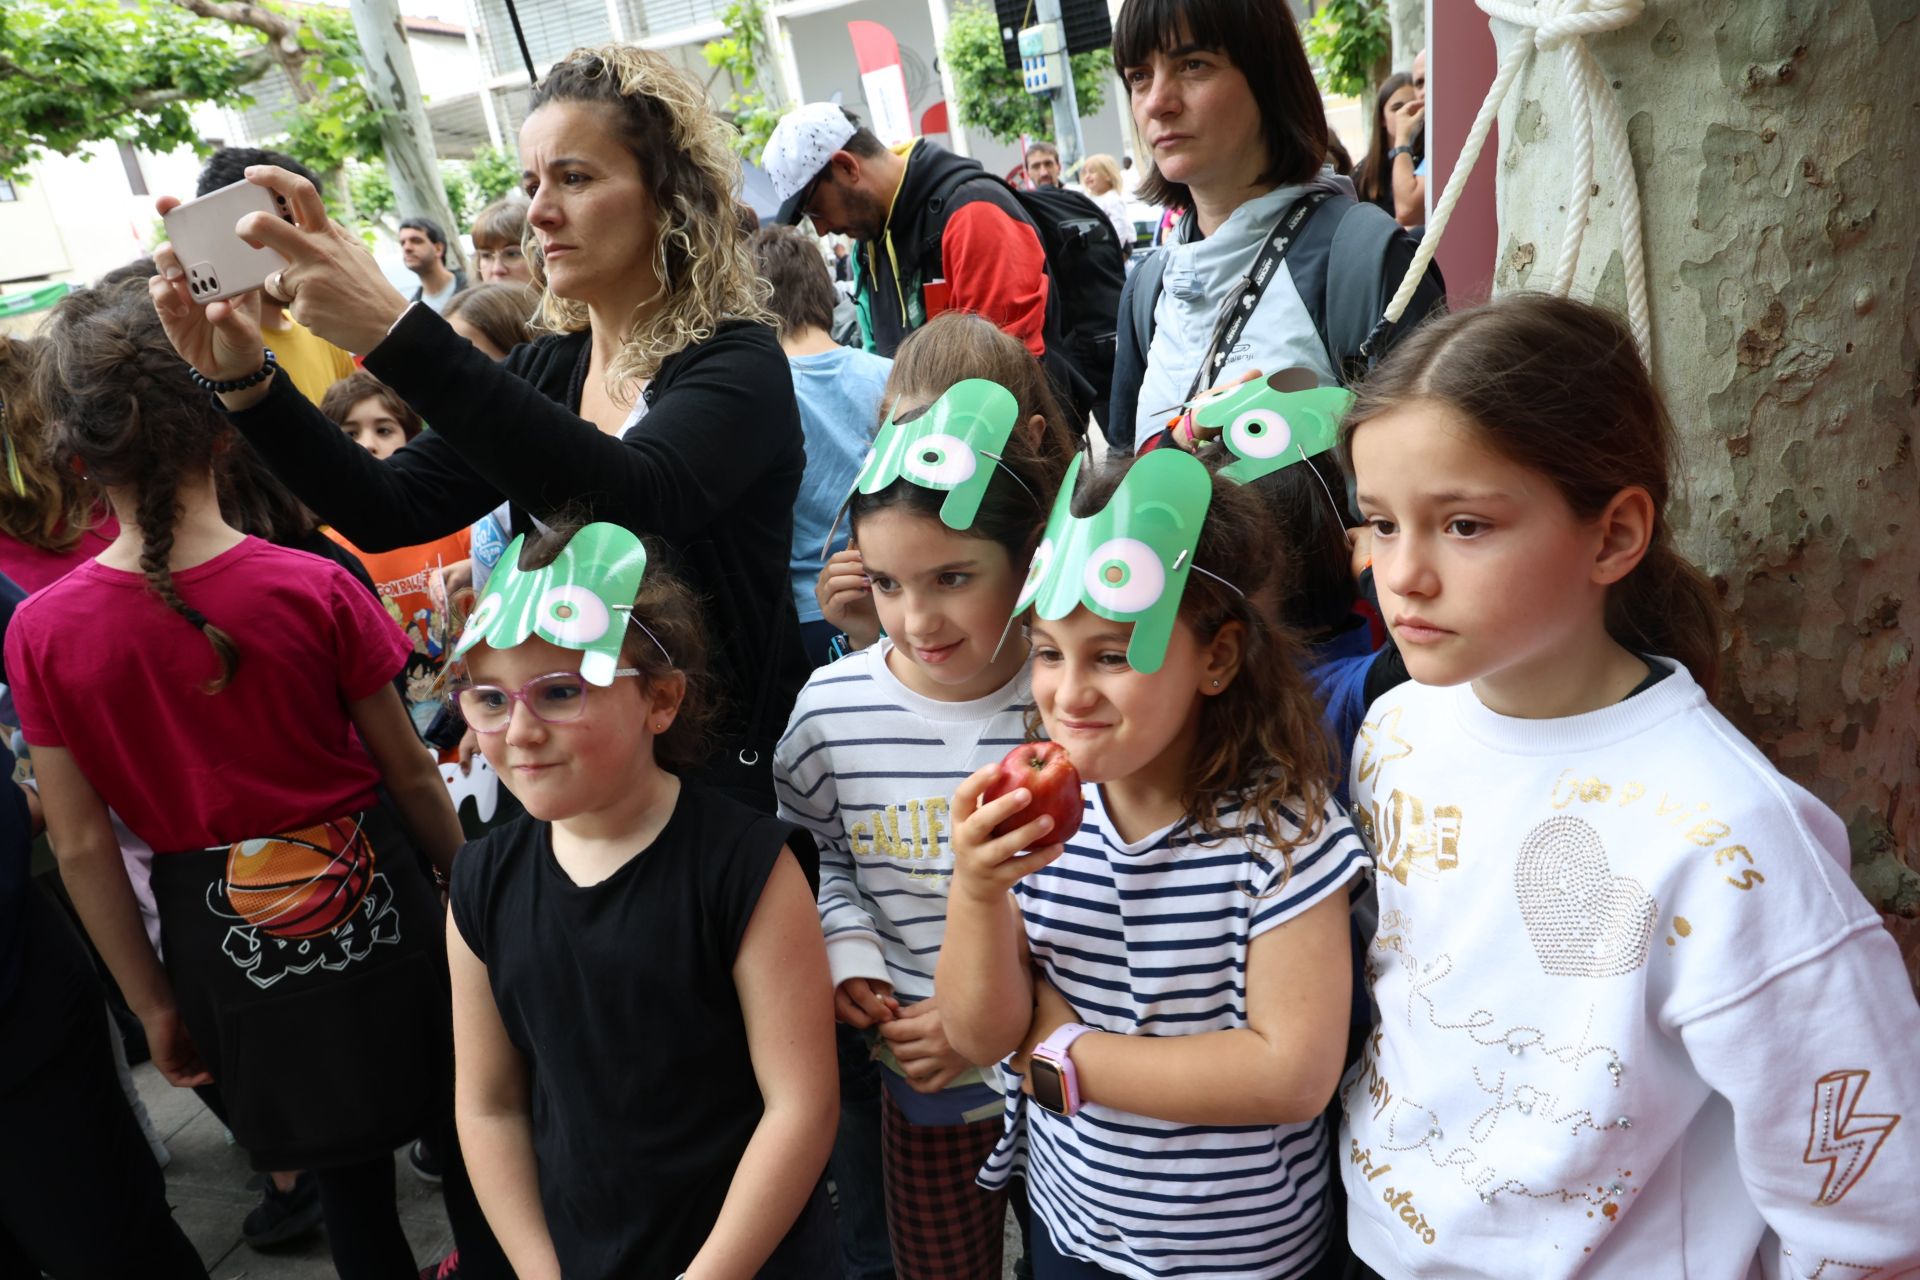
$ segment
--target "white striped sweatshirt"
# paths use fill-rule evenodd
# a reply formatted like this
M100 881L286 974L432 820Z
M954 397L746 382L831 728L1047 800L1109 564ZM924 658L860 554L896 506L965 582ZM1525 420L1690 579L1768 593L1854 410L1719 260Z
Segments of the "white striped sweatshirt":
M932 996L934 972L945 929L947 895L953 870L948 811L950 797L968 775L1025 741L1024 718L1032 703L1026 671L987 697L959 703L934 701L910 691L886 666L892 642L883 637L874 645L815 672L801 692L773 762L780 816L813 832L819 843L819 905L834 985L856 976L889 982L903 1005Z

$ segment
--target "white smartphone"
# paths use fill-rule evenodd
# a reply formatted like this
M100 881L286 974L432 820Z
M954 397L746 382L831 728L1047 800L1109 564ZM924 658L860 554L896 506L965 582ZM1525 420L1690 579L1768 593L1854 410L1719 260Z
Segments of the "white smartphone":
M236 223L249 212L271 212L293 225L290 204L284 195L244 179L180 205L163 215L168 237L186 275L193 298L202 305L259 288L271 272L289 265L283 256L270 248L252 248L234 232Z

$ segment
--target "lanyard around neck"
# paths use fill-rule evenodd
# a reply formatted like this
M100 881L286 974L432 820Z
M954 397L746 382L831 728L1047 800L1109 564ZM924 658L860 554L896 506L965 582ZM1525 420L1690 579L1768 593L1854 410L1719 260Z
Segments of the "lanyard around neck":
M1219 375L1242 333L1268 283L1279 268L1301 228L1319 206L1335 193L1329 190L1319 189L1308 193L1295 202L1286 215L1276 220L1246 276L1242 277L1223 305L1212 334L1185 398L1190 404L1203 388L1218 385Z

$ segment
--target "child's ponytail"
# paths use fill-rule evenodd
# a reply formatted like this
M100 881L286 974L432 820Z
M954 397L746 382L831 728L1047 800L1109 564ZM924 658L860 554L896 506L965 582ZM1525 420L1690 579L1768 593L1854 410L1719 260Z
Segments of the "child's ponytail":
M186 367L167 341L144 281L133 280L71 294L54 312L36 385L50 425L52 450L61 466L78 460L99 485L134 488L138 496L134 518L142 537L141 567L149 587L167 607L206 636L219 662L220 672L201 687L210 694L227 687L237 669L240 654L231 636L180 598L169 566L183 476L211 468L216 446L229 429L206 395L192 384Z
M1722 613L1716 591L1706 576L1672 546L1665 522L1656 527L1656 537L1640 564L1608 593L1607 622L1610 635L1637 653L1665 655L1680 662L1709 697L1715 696L1719 677Z
M1722 622L1718 599L1709 581L1674 548L1666 514L1671 484L1673 429L1667 408L1639 355L1630 331L1614 313L1586 303L1539 293L1520 293L1421 324L1363 384L1342 428L1342 460L1351 468L1351 437L1362 423L1424 401L1446 407L1467 421L1493 450L1551 480L1579 519L1594 519L1623 489L1638 486L1651 495L1656 517L1649 551L1637 567L1608 591L1608 631L1619 643L1639 653L1665 655L1681 662L1710 697L1717 685Z

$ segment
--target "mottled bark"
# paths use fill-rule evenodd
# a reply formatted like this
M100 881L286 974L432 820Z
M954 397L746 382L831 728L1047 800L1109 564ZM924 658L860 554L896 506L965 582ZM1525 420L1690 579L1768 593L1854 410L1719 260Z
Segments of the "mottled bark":
M446 265L455 269L465 266L459 224L448 205L431 131L397 0L351 0L350 9L362 50L371 98L389 113L380 124L388 173L401 216L425 215L446 230Z
M1672 513L1683 548L1714 577L1733 620L1719 705L1782 769L1838 811L1850 833L1856 882L1887 916L1920 982L1920 525L1920 479L1912 452L1920 415L1920 177L1920 15L1908 0L1815 0L1792 6L1736 0L1653 0L1634 27L1589 41L1627 116L1643 206L1655 370L1678 424L1684 487ZM1514 88L1500 119L1498 290L1548 286L1563 232L1572 143L1559 54L1540 54ZM1616 185L1602 153L1576 293L1624 307ZM1496 23L1502 50L1518 33Z
M1426 21L1425 0L1387 0L1391 37L1391 66L1395 71L1410 68L1414 57L1426 46ZM1470 20L1470 15L1462 11L1461 20Z

